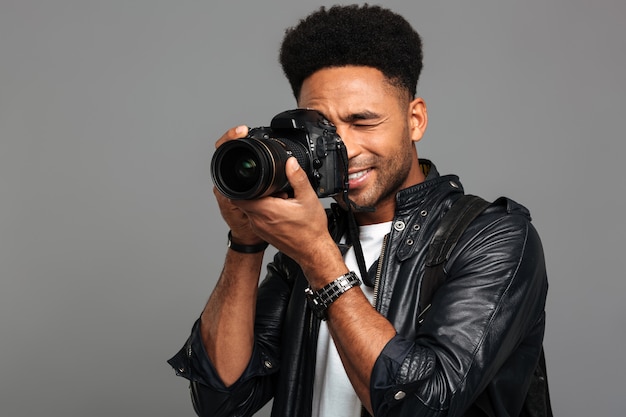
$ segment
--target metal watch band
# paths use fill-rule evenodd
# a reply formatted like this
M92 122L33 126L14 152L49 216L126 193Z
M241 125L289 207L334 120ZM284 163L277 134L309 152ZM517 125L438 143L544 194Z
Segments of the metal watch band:
M228 233L228 248L229 248L236 252L250 254L262 252L270 245L266 242L256 245L242 245L232 242L232 233L230 230Z
M353 287L361 285L361 281L354 271L350 271L328 284L318 291L314 291L310 286L305 290L305 294L310 307L317 317L323 320L327 319L327 308L344 293Z

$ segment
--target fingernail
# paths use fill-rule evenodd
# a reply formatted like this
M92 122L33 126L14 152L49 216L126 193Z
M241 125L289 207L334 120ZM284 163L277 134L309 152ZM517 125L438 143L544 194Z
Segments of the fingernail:
M235 130L236 134L242 135L245 134L246 130L247 130L247 126L242 125L237 127L236 128Z

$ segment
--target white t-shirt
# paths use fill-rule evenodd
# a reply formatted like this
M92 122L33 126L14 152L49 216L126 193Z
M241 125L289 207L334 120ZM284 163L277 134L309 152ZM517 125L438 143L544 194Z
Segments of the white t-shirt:
M348 378L325 321L322 320L317 344L316 365L312 410L312 417L360 417L362 404L355 392ZM360 240L366 264L369 268L379 257L384 237L390 230L391 222L375 224L359 227ZM343 257L348 268L360 275L353 247ZM361 289L369 300L373 302L374 290L362 284Z

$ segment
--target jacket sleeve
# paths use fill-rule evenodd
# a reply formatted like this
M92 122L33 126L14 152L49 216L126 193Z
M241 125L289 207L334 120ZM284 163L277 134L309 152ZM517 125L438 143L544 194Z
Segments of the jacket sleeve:
M267 275L259 287L257 301L255 325L255 344L251 360L239 380L227 387L223 384L207 355L200 334L200 319L194 324L190 336L180 351L168 361L178 375L190 380L190 389L194 410L200 417L239 416L251 416L268 402L274 394L276 376L280 366L280 343L281 325L291 291L287 270L281 260L284 256L279 253L267 267Z
M371 381L372 402L376 416L461 416L475 400L513 353L519 349L528 335L534 336L532 352L538 354L543 337L544 311L547 288L543 251L539 238L525 212L503 214L484 213L468 228L453 252L445 268L447 279L434 295L431 307L415 337L410 339L398 335L387 344L374 366ZM521 373L520 380L529 379L538 357L531 357Z

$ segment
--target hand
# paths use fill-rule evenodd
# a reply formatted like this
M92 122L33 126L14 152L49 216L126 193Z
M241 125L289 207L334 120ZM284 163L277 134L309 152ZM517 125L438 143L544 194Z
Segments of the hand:
M293 190L293 197L288 199L286 195L265 197L261 199L232 201L231 204L241 210L247 217L251 229L256 235L269 243L296 261L303 269L309 279L332 277L333 279L345 272L345 266L341 255L327 228L327 219L325 211L306 174L295 158L291 157L287 161L285 168L287 178Z
M232 201L219 192L214 186L213 192L217 201L221 214L223 218L231 230L232 237L237 243L251 245L258 244L263 241L260 237L255 234L251 227L247 214L232 203ZM248 132L248 128L242 125L229 129L215 144L216 148L230 140L234 140L245 137Z

